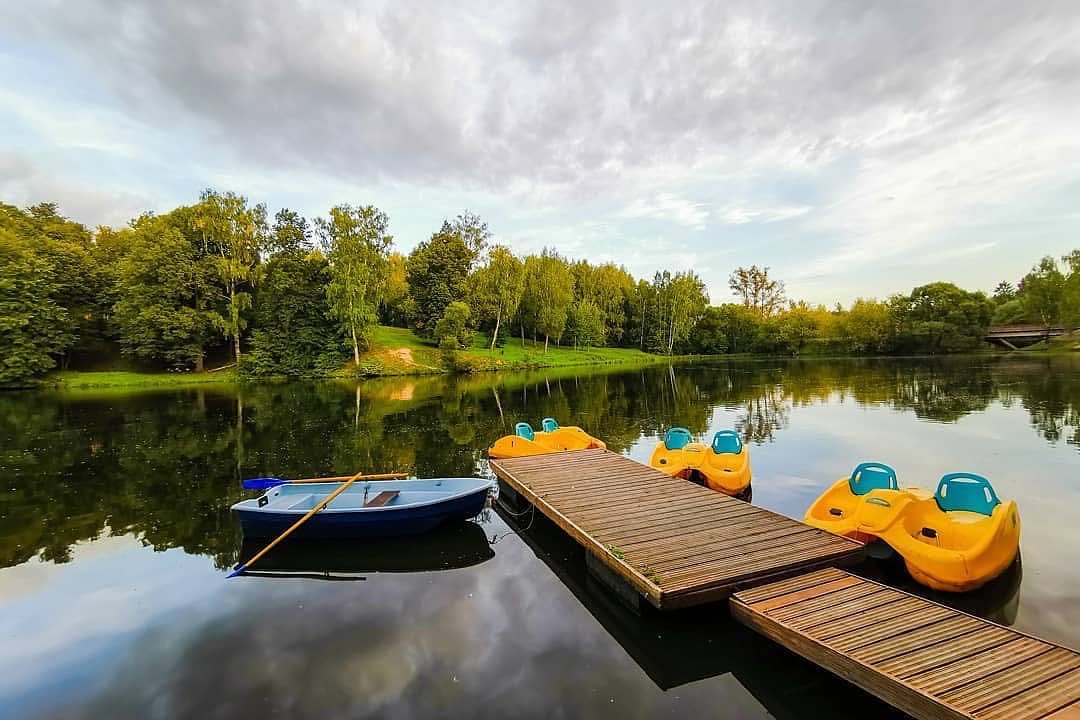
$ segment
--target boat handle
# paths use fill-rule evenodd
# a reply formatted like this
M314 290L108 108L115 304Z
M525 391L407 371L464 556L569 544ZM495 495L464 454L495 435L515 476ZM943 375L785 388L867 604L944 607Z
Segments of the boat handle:
M889 501L879 498L868 498L866 502L886 507L891 507L891 503Z

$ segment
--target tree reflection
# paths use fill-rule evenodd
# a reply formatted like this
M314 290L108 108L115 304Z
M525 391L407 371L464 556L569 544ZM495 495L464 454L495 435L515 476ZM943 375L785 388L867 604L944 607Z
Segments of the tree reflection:
M544 416L580 425L619 452L676 424L702 436L711 430L718 410L734 413L736 429L749 441L764 444L786 430L794 407L841 402L888 406L936 422L954 422L995 402L1025 408L1036 431L1048 441L1080 445L1080 378L1076 360L1066 357L1017 362L995 358L892 360L756 361L632 369L566 369L519 374L387 379L354 383L293 383L147 393L0 393L0 470L8 491L0 495L0 565L11 566L35 557L54 562L68 561L73 544L109 533L131 533L156 550L176 548L210 557L222 569L236 561L238 530L227 507L244 496L238 481L245 476L309 477L365 471L410 471L422 476L471 476L484 463L487 447L520 420L538 424Z

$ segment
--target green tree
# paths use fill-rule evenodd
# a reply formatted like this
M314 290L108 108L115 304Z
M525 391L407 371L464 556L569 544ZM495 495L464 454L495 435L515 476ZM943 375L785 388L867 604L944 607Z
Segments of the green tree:
M784 283L769 277L769 267L760 268L753 264L750 268L740 267L733 271L729 279L729 285L732 291L741 299L744 306L752 308L763 318L771 316L777 312L783 307L786 297Z
M554 251L546 249L540 255L527 258L525 264L524 288L521 302L522 314L531 324L534 332L545 336L544 350L546 354L552 336L558 342L565 329L568 312L574 296L574 277L566 260Z
M200 258L199 249L186 239L171 216L157 217L146 215L135 221L128 248L121 261L118 274L118 299L113 313L119 330L121 349L125 354L145 360L161 361L173 367L194 367L201 372L206 347L216 327L220 326L220 317L211 307L220 292L215 283L215 269L206 258Z
M839 339L843 342L848 351L856 353L882 353L890 350L894 337L894 318L889 306L885 303L861 298L856 300L848 311L840 316L838 324Z
M587 301L595 305L601 311L604 333L604 344L618 345L627 334L628 309L635 286L634 278L623 268L608 262L599 266L592 266L586 261L579 261L572 264L571 268L575 278L575 300Z
M721 354L727 351L728 345L724 312L720 307L711 306L706 307L691 333L690 348L692 352L700 354Z
M373 206L353 207L346 204L331 208L328 218L316 220L316 225L329 262L330 281L326 290L331 313L340 323L342 330L349 338L355 364L359 367L361 343L366 344L371 329L377 322L377 311L385 292L390 268L389 255L392 239L388 232L388 216Z
M436 323L443 315L447 306L452 302L463 299L466 295L466 282L475 254L462 234L449 223L444 223L443 227L428 240L420 244L409 254L405 264L407 282L414 315L413 320L420 334L431 337ZM475 238L471 237L468 242L475 242Z
M492 235L486 223L478 216L467 210L457 216L449 226L450 232L458 236L465 244L471 254L471 262L475 262L489 245Z
M447 306L443 316L436 323L434 330L434 337L441 347L448 339L457 349L466 347L472 342L472 334L469 328L471 313L470 307L466 303L459 301L454 301Z
M589 300L583 299L574 302L568 310L567 325L566 332L575 347L592 347L604 345L605 333L603 314L599 307Z
M277 251L265 262L262 278L255 294L253 328L246 365L248 371L255 375L281 375L301 377L335 370L343 359L336 324L331 316L326 289L330 281L329 265L322 254L311 249L310 234L307 221L297 213L283 210L278 213L268 243Z
M107 317L112 297L113 276L108 266L95 261L94 253L95 247L91 233L82 225L61 216L56 204L46 202L31 206L24 211L13 206L0 203L0 225L31 244L35 255L45 259L52 269L49 275L49 297L65 311L62 321L67 339L54 358L65 367L73 354L97 351L108 334Z
M1080 323L1080 250L1075 250L1061 258L1069 270L1063 285L1060 309L1060 321L1068 325L1069 330L1075 329Z
M1019 296L1028 316L1045 325L1052 325L1060 320L1062 304L1065 292L1066 279L1052 257L1046 256L1021 280Z
M246 311L250 309L252 301L250 290L257 280L257 271L266 234L266 207L261 204L249 206L246 198L230 192L220 193L208 189L201 194L199 203L194 208L194 226L203 238L204 245L216 249L215 270L224 287L225 312L220 315L220 328L227 339L231 339L236 362L241 362L241 335L247 324Z
M677 347L683 348L688 340L692 329L708 304L708 298L703 281L692 271L678 273L668 278L666 271L663 276L658 307L660 316L663 320L661 327L663 333L661 351L672 355Z
M1017 287L1012 282L1003 280L996 285L992 297L993 301L999 305L1014 300L1017 296Z
M469 279L469 295L472 308L476 309L475 318L480 322L494 322L490 347L493 350L497 342L501 324L504 318L512 318L516 312L522 296L524 283L524 264L505 246L496 245L490 250L486 264L477 270Z
M778 317L778 338L788 351L794 354L800 354L809 340L820 337L820 330L817 311L804 301L792 302L789 308Z
M0 385L19 384L55 366L55 357L65 351L73 339L67 311L53 297L56 268L49 257L36 251L32 243L6 227L0 227L0 344L4 349L0 356Z
M758 327L761 321L757 312L746 306L727 303L718 307L718 322L724 333L731 353L746 353L755 351L754 345L758 332Z
M964 350L973 347L979 343L984 335L992 314L992 304L983 292L968 292L948 282L937 282L915 288L909 295L897 295L890 299L890 306L898 329L897 340L902 349L931 352Z
M407 327L408 319L413 315L406 275L406 258L398 252L391 252L388 258L389 265L387 275L386 286L379 311L379 319L382 324L400 327Z

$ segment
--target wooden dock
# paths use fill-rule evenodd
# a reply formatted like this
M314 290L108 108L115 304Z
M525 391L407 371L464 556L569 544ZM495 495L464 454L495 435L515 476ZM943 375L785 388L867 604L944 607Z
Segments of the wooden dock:
M498 477L567 533L654 607L672 609L722 600L736 590L826 566L856 562L862 558L863 545L658 471L610 451L598 449L492 461L490 465Z
M917 718L999 720L1080 720L1080 654L893 588L831 568L736 593L729 601L733 617L796 653L829 670Z

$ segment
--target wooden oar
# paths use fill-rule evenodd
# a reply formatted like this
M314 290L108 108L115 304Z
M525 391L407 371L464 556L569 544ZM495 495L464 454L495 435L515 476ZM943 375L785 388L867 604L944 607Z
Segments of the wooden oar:
M407 473L382 473L380 474L361 475L358 479L369 480L375 480L398 479L406 478L410 475ZM289 484L300 483L336 482L348 480L351 476L339 476L341 477L319 478L311 478L284 481Z
M355 482L364 477L362 472L353 476L343 483L340 487L319 503L299 520L281 534L247 562L243 564L226 577L231 578L241 574L249 567L318 512L325 507L335 498Z
M332 482L347 481L351 476L337 476L335 477L313 478L291 480L272 477L246 479L242 481L242 487L247 490L265 490L285 484ZM372 480L397 479L409 477L407 473L384 473L382 474L362 475L359 479Z

